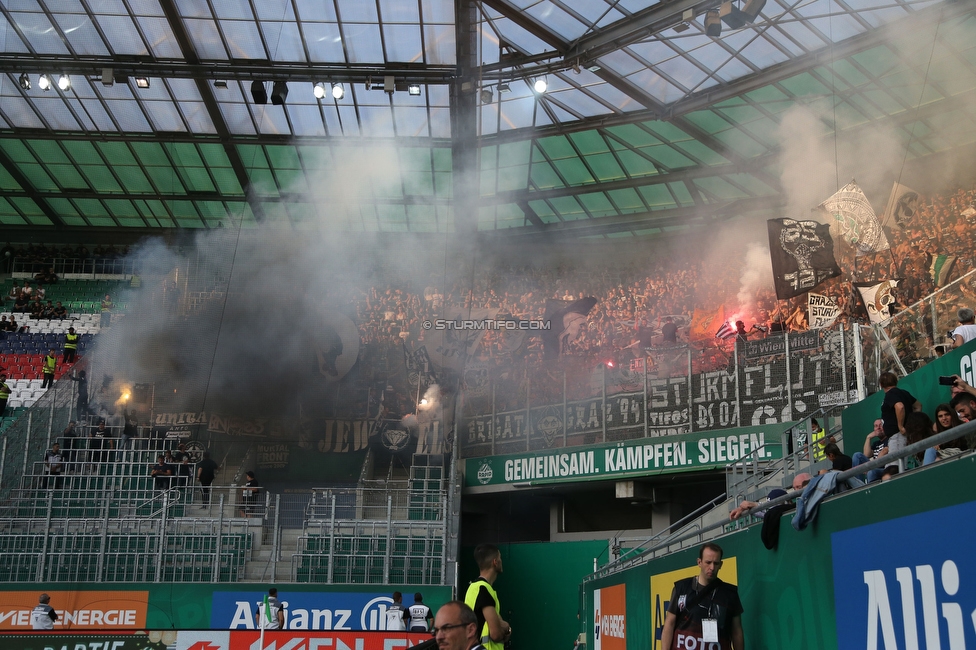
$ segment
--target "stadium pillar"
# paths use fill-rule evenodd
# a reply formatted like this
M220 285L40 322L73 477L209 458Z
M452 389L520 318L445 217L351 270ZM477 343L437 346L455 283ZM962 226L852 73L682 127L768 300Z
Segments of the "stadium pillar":
M472 235L477 234L479 185L477 134L477 95L479 88L475 74L478 63L478 20L476 3L470 0L455 0L457 77L451 82L450 91L452 138L452 179L454 223L459 243L470 244Z

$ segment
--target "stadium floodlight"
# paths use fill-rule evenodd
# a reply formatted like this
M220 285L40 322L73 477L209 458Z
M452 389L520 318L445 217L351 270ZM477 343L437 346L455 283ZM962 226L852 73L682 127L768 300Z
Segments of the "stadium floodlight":
M491 88L483 88L480 92L481 103L486 105L492 103L493 98L493 94Z
M335 100L341 100L344 96L344 86L340 83L334 83L332 86L332 95Z
M66 91L70 89L71 85L70 77L66 74L60 74L58 81L58 86L61 91Z
M24 90L31 90L31 83L29 75L25 72L20 75L19 79L20 87Z
M407 89L409 95L414 96L419 96L421 93L421 88L419 84L410 84Z
M150 87L150 81L148 77L142 77L138 76L134 78L137 88L145 89Z
M535 80L533 87L535 91L540 94L545 93L548 87L547 79L544 77L540 77Z
M53 85L50 76L46 74L42 74L39 78L38 83L39 88L45 91L49 91Z
M326 96L327 92L326 85L322 82L318 82L313 85L313 94L316 99L322 99Z

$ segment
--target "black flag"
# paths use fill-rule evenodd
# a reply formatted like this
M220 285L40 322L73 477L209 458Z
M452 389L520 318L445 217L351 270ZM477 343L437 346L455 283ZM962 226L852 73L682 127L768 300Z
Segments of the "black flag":
M783 300L802 294L814 288L827 279L840 275L840 270L834 257L833 242L829 232L829 226L815 221L800 221L784 218L768 220L770 252L777 298Z
M542 332L542 336L545 360L557 358L578 335L581 327L587 315L597 303L597 299L593 297L585 297L575 301L559 300L552 299L546 301L546 308L544 322L548 324L549 329Z

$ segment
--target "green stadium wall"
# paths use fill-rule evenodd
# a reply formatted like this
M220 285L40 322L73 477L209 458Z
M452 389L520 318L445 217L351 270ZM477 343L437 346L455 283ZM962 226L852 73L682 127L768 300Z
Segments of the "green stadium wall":
M724 548L726 561L720 576L738 586L745 612L742 617L747 648L774 650L842 650L906 648L906 635L922 639L913 647L924 647L929 634L935 634L944 645L934 647L976 647L976 627L969 614L976 609L976 584L971 581L976 565L968 548L976 529L976 457L968 456L938 463L824 502L814 523L798 533L791 525L792 513L781 518L779 546L770 552L761 542L759 523L715 539ZM697 573L698 544L690 541L687 549L584 585L584 627L592 650L659 650L665 602L676 579ZM623 640L605 636L594 646L594 589L603 590L603 616L625 615ZM915 618L903 617L905 596L897 580L907 575L913 588ZM961 624L953 627L942 614L958 604ZM875 646L868 642L872 610L875 623ZM625 605L613 605L623 584ZM887 599L880 598L879 577L885 586ZM954 632L964 645L949 645ZM883 638L890 631L893 645ZM868 583L875 585L874 598Z

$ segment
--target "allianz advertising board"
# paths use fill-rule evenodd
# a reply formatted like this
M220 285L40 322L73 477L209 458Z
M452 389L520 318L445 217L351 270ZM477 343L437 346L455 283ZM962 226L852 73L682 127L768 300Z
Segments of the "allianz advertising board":
M386 609L394 602L387 593L323 592L292 592L279 596L285 615L285 628L292 630L362 631L386 629ZM255 615L267 592L252 591L241 591L225 592L217 591L212 594L211 627L215 629L246 630L255 628Z
M976 537L976 501L834 533L831 537L833 560L835 609L839 650L947 649L954 650L976 649L976 558L971 545Z

